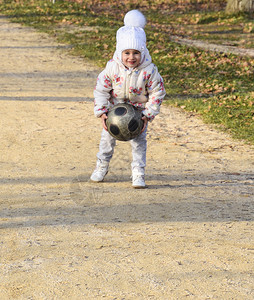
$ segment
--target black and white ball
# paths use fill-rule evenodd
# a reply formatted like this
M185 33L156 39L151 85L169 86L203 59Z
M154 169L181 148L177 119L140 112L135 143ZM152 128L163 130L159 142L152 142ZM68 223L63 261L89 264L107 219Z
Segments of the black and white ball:
M135 107L129 104L121 103L116 105L110 109L107 115L106 124L108 131L112 136L118 140L123 141L127 141L137 137L140 133L143 127L142 112Z

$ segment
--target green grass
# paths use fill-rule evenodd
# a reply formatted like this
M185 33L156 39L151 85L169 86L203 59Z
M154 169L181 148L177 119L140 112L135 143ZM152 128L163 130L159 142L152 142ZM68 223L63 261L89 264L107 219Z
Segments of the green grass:
M10 16L13 21L32 26L53 36L60 42L72 45L72 53L94 62L102 67L113 55L115 48L115 35L117 30L122 24L123 16L129 9L140 8L145 14L148 20L146 31L148 41L147 45L154 62L158 67L164 79L167 92L166 102L200 114L206 122L217 124L221 129L230 132L234 138L243 139L247 142L254 144L254 59L250 58L204 51L189 47L181 46L170 41L169 34L175 34L190 38L197 38L210 41L223 43L227 42L239 44L241 40L241 46L254 47L252 33L253 19L247 14L227 15L223 12L222 1L186 1L186 5L180 8L177 1L127 1L118 3L111 1L85 1L75 2L56 0L55 5L48 1L30 0L8 1L0 0L0 8L2 13Z

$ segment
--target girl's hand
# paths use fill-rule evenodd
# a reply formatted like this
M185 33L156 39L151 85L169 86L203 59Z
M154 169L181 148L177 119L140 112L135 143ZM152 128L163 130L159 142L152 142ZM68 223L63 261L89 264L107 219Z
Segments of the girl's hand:
M148 122L148 118L145 116L143 116L142 119L144 121L144 125L141 131L141 134L145 129L146 127Z
M105 123L107 118L108 118L106 114L104 114L106 113L102 114L100 118L101 118L103 128L107 131L108 131L106 124L107 123Z

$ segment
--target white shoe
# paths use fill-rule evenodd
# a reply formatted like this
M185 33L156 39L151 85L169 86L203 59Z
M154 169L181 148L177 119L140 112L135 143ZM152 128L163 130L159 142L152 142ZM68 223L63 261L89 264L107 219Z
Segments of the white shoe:
M132 176L132 187L136 189L142 189L146 188L145 181L145 177L144 175L136 174Z
M95 182L102 182L107 174L108 172L109 163L107 162L102 162L98 160L97 163L97 165L95 169L90 178L90 181Z

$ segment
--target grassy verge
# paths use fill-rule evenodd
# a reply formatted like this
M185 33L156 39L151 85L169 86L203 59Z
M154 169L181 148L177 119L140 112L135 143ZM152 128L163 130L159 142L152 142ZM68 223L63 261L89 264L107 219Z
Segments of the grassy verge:
M249 58L203 51L198 49L178 45L170 41L169 34L176 34L186 37L213 40L223 40L223 43L227 43L245 38L244 33L251 34L253 23L251 16L242 14L228 16L224 14L221 0L197 2L188 0L181 8L178 1L127 1L115 3L111 1L65 1L57 0L54 5L48 0L18 0L14 1L0 0L0 8L2 13L10 16L12 20L38 29L54 36L62 43L72 44L72 53L96 62L100 66L104 66L105 62L112 57L115 47L115 32L122 24L123 16L129 9L139 8L147 15L148 22L146 29L149 50L154 62L158 67L165 82L167 93L167 102L169 103L200 114L206 122L217 124L220 128L229 132L235 137L254 144L254 59ZM246 38L246 47L254 46L252 41Z

